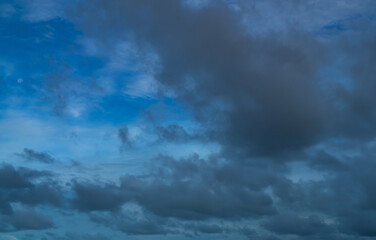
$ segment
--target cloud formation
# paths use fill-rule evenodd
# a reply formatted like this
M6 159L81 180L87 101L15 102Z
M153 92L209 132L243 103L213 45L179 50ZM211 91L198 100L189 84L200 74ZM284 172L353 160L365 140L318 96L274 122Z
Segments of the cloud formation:
M53 157L46 153L42 152L37 152L31 149L25 148L24 148L22 153L17 153L17 155L29 161L38 161L43 163L50 164L56 161Z
M62 207L63 205L64 198L58 186L44 177L50 177L52 173L38 171L25 168L20 168L16 169L10 165L3 165L0 169L0 197L1 201L0 206L0 232L7 232L32 229L44 229L53 227L53 222L51 218L35 211L33 208L39 205L48 205L58 207ZM28 207L14 209L14 204L17 203L21 204ZM34 179L43 180L39 183L34 183Z
M0 143L6 142L10 149L0 148L0 154L10 163L15 151L30 145L15 155L24 159L23 166L4 164L0 167L0 231L17 233L27 230L35 230L35 239L105 239L148 237L155 239L190 237L197 238L260 239L368 239L376 236L375 140L376 132L375 83L376 67L375 20L376 4L369 0L332 2L324 1L253 1L131 0L127 1L79 0L69 4L48 4L40 1L30 4L1 5L1 16L14 30L26 25L30 31L26 37L17 31L3 35L20 45L25 42L39 47L38 51L12 64L0 62L1 83L0 110L6 107L4 117L15 116L21 111L54 122L40 133L22 120ZM68 230L69 223L82 220L83 228L98 227L98 235ZM15 121L1 121L0 130L7 130ZM9 62L16 50L2 49ZM48 136L51 143L42 145L39 140ZM50 229L48 235L37 230Z

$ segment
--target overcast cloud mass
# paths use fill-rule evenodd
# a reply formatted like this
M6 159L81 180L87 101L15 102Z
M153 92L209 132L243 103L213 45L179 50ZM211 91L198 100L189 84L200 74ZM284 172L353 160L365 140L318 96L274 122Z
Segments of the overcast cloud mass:
M0 240L59 240L182 239L339 240L368 240L376 238L376 4L374 0L347 0L337 1L315 0L300 1L296 0L74 0L70 1L40 0L2 0L0 7Z

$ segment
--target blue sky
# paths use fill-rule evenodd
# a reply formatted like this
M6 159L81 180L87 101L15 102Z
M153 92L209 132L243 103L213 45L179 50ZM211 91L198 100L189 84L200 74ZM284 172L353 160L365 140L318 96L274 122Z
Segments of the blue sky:
M0 1L0 202L0 240L67 239L87 240L104 239L310 239L373 239L376 235L376 193L374 189L376 114L374 105L376 45L376 3L370 0L320 1L214 1L210 0L124 1L83 0L63 1L35 0Z

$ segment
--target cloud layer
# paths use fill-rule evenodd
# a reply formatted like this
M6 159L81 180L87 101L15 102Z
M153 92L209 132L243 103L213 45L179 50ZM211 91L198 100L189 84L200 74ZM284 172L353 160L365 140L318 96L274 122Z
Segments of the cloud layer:
M0 232L11 233L22 239L123 239L126 235L131 239L148 235L151 239L211 238L236 239L369 239L376 236L375 144L376 126L375 90L376 34L376 4L369 0L332 2L322 1L251 1L131 0L127 1L82 0L66 5L37 1L32 4L20 1L0 5L0 17L5 26L3 44L17 40L20 49L28 44L39 47L23 59L14 59L17 48L3 49L10 63L0 58L0 90L0 127L8 136L0 137L3 163L0 168ZM82 223L81 231L70 230L78 222ZM29 29L24 32L10 31L18 28ZM95 227L98 233L88 234Z

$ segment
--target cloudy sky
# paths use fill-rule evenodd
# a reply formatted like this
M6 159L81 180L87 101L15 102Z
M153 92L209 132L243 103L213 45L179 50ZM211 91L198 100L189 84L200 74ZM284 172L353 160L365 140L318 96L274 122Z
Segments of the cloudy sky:
M111 240L134 239L209 240L213 239L308 240L368 240L376 238L376 4L373 0L285 0L69 0L0 0L0 240Z

